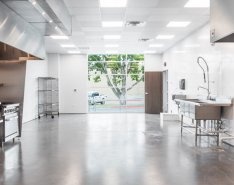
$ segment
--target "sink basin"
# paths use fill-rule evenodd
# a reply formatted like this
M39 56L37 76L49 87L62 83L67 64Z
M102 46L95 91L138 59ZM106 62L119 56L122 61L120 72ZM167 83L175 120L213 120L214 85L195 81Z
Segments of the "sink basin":
M184 116L189 117L196 120L220 120L221 116L221 106L214 106L215 102L215 101L208 100L192 99L183 99L185 100L181 100L179 104L180 106L180 114Z
M206 100L194 99L184 99L184 101L187 101L197 103L208 103L206 102L210 100Z

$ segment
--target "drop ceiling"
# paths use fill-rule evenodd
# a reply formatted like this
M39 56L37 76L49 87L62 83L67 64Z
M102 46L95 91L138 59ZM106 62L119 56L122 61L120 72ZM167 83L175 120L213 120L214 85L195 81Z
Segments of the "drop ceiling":
M45 37L46 43L46 50L50 53L66 53L71 49L61 47L60 44L74 44L78 48L75 50L85 53L99 53L114 52L118 51L120 53L143 53L146 51L161 53L169 48L179 41L187 36L208 22L210 13L208 8L183 8L188 1L189 0L128 0L127 7L123 8L100 8L99 4L99 0L64 0L66 6L72 16L72 34L68 40L54 40L49 37ZM112 28L102 27L102 21L122 21L125 23L131 21L138 21L145 22L144 26L135 27L127 26ZM178 28L168 27L167 26L170 21L191 22L187 27ZM104 35L121 35L121 40L104 40ZM159 35L174 35L174 38L169 40L158 40L155 38ZM119 45L119 48L107 48L106 45ZM159 47L155 48L149 47L151 45L164 45L164 47ZM142 39L150 39L147 41L143 42Z

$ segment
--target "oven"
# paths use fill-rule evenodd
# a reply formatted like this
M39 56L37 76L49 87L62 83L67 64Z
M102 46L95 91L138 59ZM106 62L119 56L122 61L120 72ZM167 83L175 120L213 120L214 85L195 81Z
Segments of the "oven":
M0 126L1 128L0 134L1 140L2 143L10 140L15 138L15 137L19 136L19 104L17 103L2 103L0 106L1 114L3 121Z

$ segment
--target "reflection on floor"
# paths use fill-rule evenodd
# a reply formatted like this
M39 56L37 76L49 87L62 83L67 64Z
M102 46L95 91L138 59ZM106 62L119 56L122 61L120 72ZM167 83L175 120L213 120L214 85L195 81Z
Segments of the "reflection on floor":
M190 134L186 134L181 140L179 124L174 122L160 123L159 115L131 114L91 114L87 115L63 115L53 120L49 119L43 119L39 121L35 121L25 124L23 130L23 137L20 142L6 144L5 150L0 152L0 184L3 185L234 185L234 156L232 152L223 150L212 145L212 142L201 141L202 144L198 147L194 147L194 137ZM209 149L205 145L210 145Z

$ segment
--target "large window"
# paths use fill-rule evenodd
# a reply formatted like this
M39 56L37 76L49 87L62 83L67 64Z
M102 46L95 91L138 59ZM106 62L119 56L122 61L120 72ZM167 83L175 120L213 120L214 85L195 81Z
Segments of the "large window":
M89 65L89 73L88 77L89 81L89 91L88 95L89 103L89 112L144 112L144 55L89 55L88 59Z

